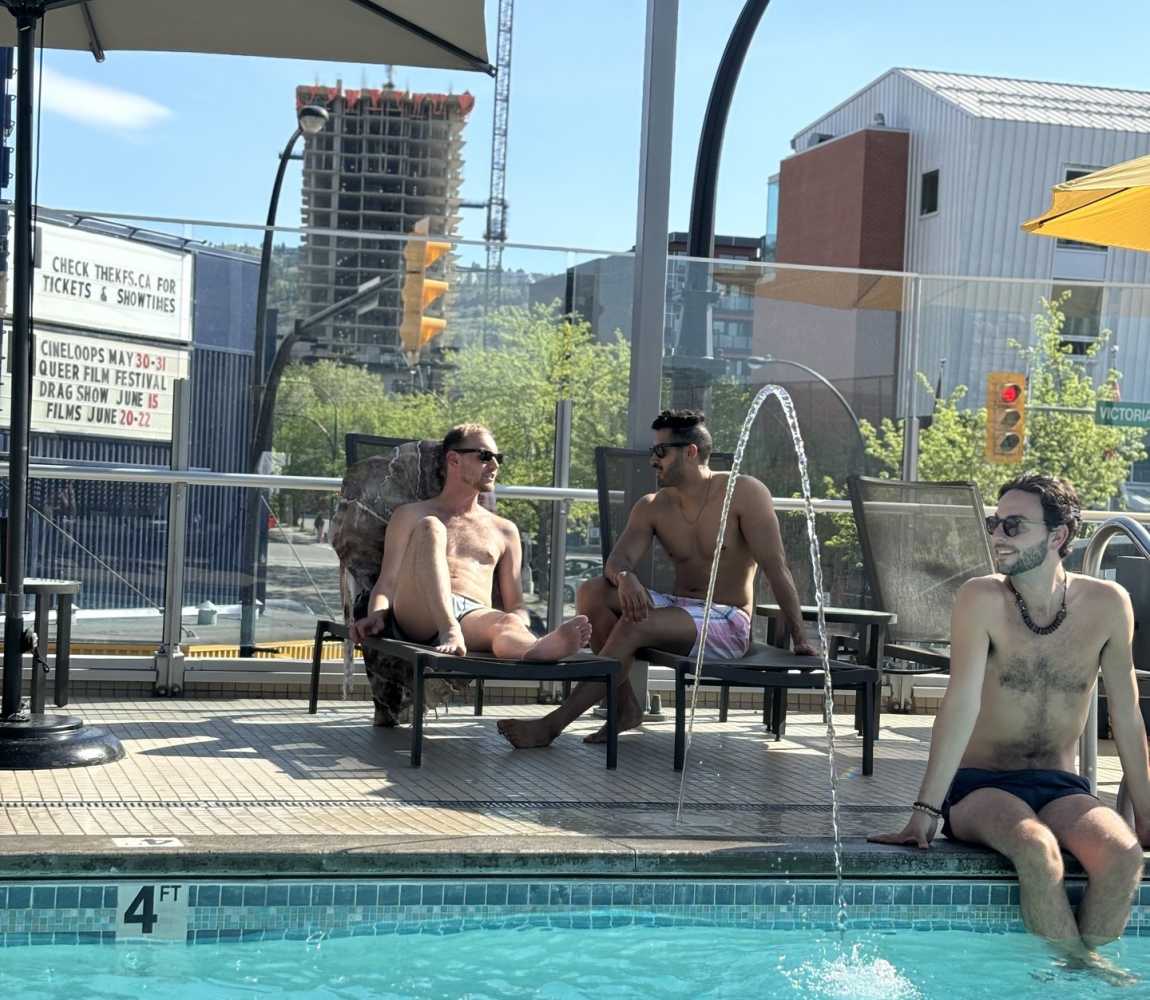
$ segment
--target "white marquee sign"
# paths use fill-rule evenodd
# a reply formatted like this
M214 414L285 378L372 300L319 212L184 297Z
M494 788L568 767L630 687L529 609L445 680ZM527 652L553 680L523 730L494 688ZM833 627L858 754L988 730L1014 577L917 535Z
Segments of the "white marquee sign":
M31 427L32 432L94 435L139 440L170 441L172 432L174 380L187 377L189 351L178 348L157 347L96 336L81 336L39 329L35 330ZM0 425L10 426L11 400L11 379L7 376L0 387ZM11 332L5 331L4 356L8 356Z
M186 343L192 338L192 292L193 258L191 254L65 226L43 222L36 226L35 258L37 263L33 281L33 315L35 323L46 323ZM9 280L7 315L12 313L12 284Z

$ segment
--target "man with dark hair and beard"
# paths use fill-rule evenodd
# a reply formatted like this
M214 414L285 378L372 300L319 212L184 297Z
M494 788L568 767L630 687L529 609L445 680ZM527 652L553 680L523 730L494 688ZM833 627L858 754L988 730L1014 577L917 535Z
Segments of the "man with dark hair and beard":
M470 651L487 652L506 659L555 660L575 654L590 638L591 627L586 616L577 616L539 639L529 630L521 583L521 545L516 524L489 511L478 502L479 495L495 490L495 479L504 462L490 431L480 424L464 424L450 429L442 444L443 489L435 498L397 506L388 524L380 574L370 596L367 615L354 623L350 632L355 641L384 632L389 612L403 635L414 641L433 645L438 652L463 655ZM497 583L502 611L491 607L493 587Z
M712 471L708 464L713 444L702 413L691 410L666 410L653 421L654 441L650 456L660 489L638 500L604 567L604 575L582 583L577 595L578 610L589 617L592 627L592 648L601 655L616 658L623 664L619 685L619 730L631 729L641 724L642 710L627 678L637 650L651 646L682 654L695 653L701 633L705 599L729 473ZM708 624L707 655L716 660L744 656L749 645L754 576L761 566L791 630L795 654L814 655L816 650L804 639L801 604L786 561L779 525L769 489L755 478L740 474L734 490ZM604 685L586 682L578 686L564 703L542 719L510 719L499 722L499 730L515 747L544 747L605 695ZM647 589L633 573L656 537L675 566L674 590L670 595ZM605 727L585 738L588 743L606 741Z
M1095 949L1122 934L1143 871L1143 844L1150 844L1150 770L1132 657L1133 613L1128 593L1116 583L1066 572L1062 564L1081 523L1078 495L1068 482L1043 475L1025 475L1002 486L996 514L986 519L999 574L971 579L959 590L952 616L950 679L934 727L927 769L908 823L901 832L870 838L876 842L928 847L940 824L947 837L991 847L1008 857L1017 869L1025 925L1070 959L1100 965ZM1135 813L1135 830L1091 793L1089 781L1073 772L1076 744L1084 728L1099 667L1105 683L1114 735ZM1062 848L1075 855L1090 879L1076 914L1063 887Z

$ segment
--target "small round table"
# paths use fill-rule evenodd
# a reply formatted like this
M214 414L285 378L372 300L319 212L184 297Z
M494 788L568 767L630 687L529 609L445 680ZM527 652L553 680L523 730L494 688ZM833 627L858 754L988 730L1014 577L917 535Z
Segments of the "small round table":
M24 580L24 592L35 596L34 628L36 635L36 645L33 663L31 686L31 711L33 715L43 714L45 699L45 673L40 670L40 664L47 665L49 613L53 595L57 598L55 653L54 701L57 707L68 705L68 694L73 600L81 587L80 581L56 579L30 578Z

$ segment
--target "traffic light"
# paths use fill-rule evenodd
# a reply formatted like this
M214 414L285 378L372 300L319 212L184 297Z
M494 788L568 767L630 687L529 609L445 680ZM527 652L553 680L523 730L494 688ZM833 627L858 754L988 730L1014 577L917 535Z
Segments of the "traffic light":
M405 272L402 290L403 317L400 327L400 339L404 353L412 367L417 363L422 348L445 329L446 321L442 316L426 316L423 311L447 292L448 283L445 279L428 277L427 270L451 250L451 243L426 239L409 239L404 248ZM424 216L413 225L411 234L427 237L431 220Z
M987 375L987 433L985 451L986 460L993 463L1010 464L1022 462L1025 439L1026 376L1022 373L992 372Z

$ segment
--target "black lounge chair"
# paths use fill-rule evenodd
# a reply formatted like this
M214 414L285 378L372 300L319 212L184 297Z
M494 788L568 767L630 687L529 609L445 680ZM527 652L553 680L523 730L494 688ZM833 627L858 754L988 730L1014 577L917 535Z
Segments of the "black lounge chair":
M346 671L352 668L354 653L349 637L349 623L365 615L367 601L377 578L390 516L396 506L434 496L441 487L439 442L348 436L349 455L367 455L348 467L338 508L332 520L332 544L340 558L340 582L344 621L318 620L314 640L309 706L311 715L317 711L324 640L331 638L344 641ZM621 664L610 658L580 655L559 661L509 661L478 653L460 657L441 654L390 632L360 644L380 726L398 726L402 714L410 709L412 721L411 766L421 766L424 713L433 703L476 684L474 715L482 715L485 679L557 681L603 680L609 689L607 729L607 768L615 769L617 758L617 718L615 710L615 683ZM491 605L500 606L497 587ZM429 691L428 681L439 683ZM493 497L483 496L493 507Z
M775 630L775 646L753 643L746 656L735 660L704 660L699 683L720 685L720 721L726 721L729 687L761 688L764 693L764 722L771 726L777 741L785 734L786 696L789 690L822 690L825 682L820 657L799 657L788 651L789 634L782 628ZM656 491L657 485L647 451L602 447L595 449L601 539L604 563L624 526L634 503L643 495ZM877 733L876 684L880 675L872 665L830 660L832 685L835 690L853 690L856 695L856 726L863 738L863 774L873 773L873 746ZM643 649L637 655L649 663L672 668L676 679L676 717L674 769L682 770L686 735L685 695L687 687L693 683L696 669L695 657L656 649ZM655 539L647 559L635 571L644 584L666 592L672 588L673 567ZM711 467L720 470L730 469L732 455L712 454Z
M851 476L848 485L862 553L871 607L897 614L897 621L888 626L883 656L906 664L883 663L883 673L894 675L917 675L949 672L950 617L957 591L967 580L995 572L985 522L985 512L977 486L970 482L915 482Z

